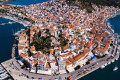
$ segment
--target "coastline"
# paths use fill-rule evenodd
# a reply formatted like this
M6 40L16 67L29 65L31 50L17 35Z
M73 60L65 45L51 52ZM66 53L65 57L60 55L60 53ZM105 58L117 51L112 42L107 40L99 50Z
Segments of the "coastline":
M22 21L18 19L15 17L8 16L4 15L0 15L0 17L12 20L15 22L19 23L25 26L26 27L30 25L30 22L26 21Z
M77 80L81 79L81 78L86 76L87 75L101 68L102 65L106 65L104 64L110 65L106 63L110 63L114 62L114 60L117 60L119 59L119 54L120 56L118 49L116 49L115 51L114 49L114 54L116 52L116 56L113 58L113 60L109 60L108 62L102 62L104 63L101 62L101 67L100 65L98 67L98 65L95 67L90 71L83 75L82 75L75 80ZM109 32L112 32L113 36L116 37L117 41L116 39L117 43L116 48L119 47L118 42L118 38L119 40L118 36L120 35L114 33L114 30L111 28L112 27L107 24L109 19L112 18L117 17L115 16L120 15L120 12L115 12L117 13L114 13L110 16L105 19L104 24L107 29L109 29ZM116 50L117 50L118 51L116 51Z
M118 56L117 54L115 58L105 62L101 62L99 65L95 65L94 68L93 68L89 71L86 73L81 75L77 78L75 80L79 79L93 72L94 71L95 71L101 67L101 65L105 65L106 63L111 62L114 60L117 60L119 57L119 53ZM108 20L109 19L113 17L114 15L114 17L118 15L120 15L120 14L117 13L117 14L112 15L106 18L104 22L104 25L109 28L111 29L113 28L111 28L107 25L106 24ZM13 19L14 21L14 18L10 17L4 17L8 19ZM113 31L114 35L116 34L114 33ZM24 24L26 23L21 23ZM9 71L9 66L8 69ZM17 80L17 75L16 78ZM104 60L106 60L105 58ZM6 60L5 62L7 62ZM14 53L14 52L13 51L13 53ZM5 68L5 65L4 66ZM77 72L78 72L78 71L77 70ZM19 73L19 72L18 71L18 73ZM12 74L12 76L13 76L13 75ZM15 79L15 76L14 77Z
M112 62L112 60L116 60L120 57L116 55L117 56L113 57L115 58L108 61L101 63L98 65L96 63L95 68L92 69L85 74L81 75L80 74L80 78L85 76L90 73L91 73L96 70L100 68L102 64L103 65L104 65L109 62ZM109 19L114 17L118 15L120 15L120 14L114 13L116 14L111 15L108 17L104 19L104 23L105 27L107 27L110 31L110 33L111 31L114 37L118 35L115 35L114 30L108 25L107 24ZM16 17L4 16L1 17L12 20L21 24L25 26L28 26L29 24L28 25L23 21L22 21ZM114 53L117 49L117 48L113 51ZM114 45L117 47L119 45ZM115 39L118 40L118 37ZM106 60L105 58L104 60ZM78 72L77 70L76 72ZM115 41L115 40L114 39L114 41ZM119 53L118 52L118 54L119 54ZM118 58L117 59L117 57L118 57ZM102 61L103 61L103 60L102 59ZM75 78L75 80L76 80L76 79Z
M119 57L119 53L117 53L117 55L113 59L110 59L110 60L106 61L106 58L104 60L101 60L101 63L99 63L98 65L96 64L90 71L87 72L87 73L83 74L76 78L75 80L79 79L95 71L98 69L101 68L101 66L107 64L107 63L111 63L114 62L114 60L118 60ZM113 29L108 26L108 25L106 25L107 22L108 21L108 19L112 18L114 16L120 15L120 14L115 14L110 16L110 17L108 17L105 19L104 24L107 28ZM116 45L116 49L114 49L114 51L113 51L114 55L117 49L117 47L118 45ZM112 29L112 31L114 33L115 36L115 34ZM76 71L76 72L79 72L79 71ZM14 53L14 52L13 53ZM106 61L106 62L105 61ZM84 68L84 67L83 67Z

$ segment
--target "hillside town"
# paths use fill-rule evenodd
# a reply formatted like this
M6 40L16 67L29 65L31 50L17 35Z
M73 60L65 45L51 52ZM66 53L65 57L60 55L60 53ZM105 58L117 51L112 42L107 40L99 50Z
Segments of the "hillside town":
M74 71L75 69L78 65L81 67L85 65L88 61L92 61L95 57L99 58L104 56L108 54L111 48L110 44L112 44L112 38L111 34L107 30L103 23L106 18L112 14L110 13L117 10L113 7L112 9L107 7L102 10L95 6L96 11L95 12L94 10L92 14L87 14L85 10L80 10L76 7L68 6L64 2L60 1L58 2L47 2L39 4L31 5L27 7L25 7L27 17L35 21L35 25L33 25L30 29L30 37L28 36L26 32L22 32L19 36L18 50L21 58L29 63L30 67L30 72L52 75L50 74L56 74L60 73L61 74ZM33 41L35 44L35 34L39 34L38 41L42 41L41 40L42 37L47 38L48 36L51 40L50 45L48 45L47 44L45 51L41 49L37 51L36 47L37 49L39 44L31 45L30 45ZM66 40L67 39L68 40L66 45L62 44L64 41L61 43L60 38L63 37L62 39ZM34 54L31 56L29 56L29 52L30 53ZM52 46L49 48L47 48L46 49L47 46ZM45 32L47 28L48 32Z
M114 13L120 11L120 9L119 9L112 7L102 7L100 8L95 5L92 6L96 9L90 13L86 13L88 12L84 9L82 10L75 6L68 6L65 1L61 0L62 1L50 1L37 4L32 4L27 6L16 6L18 7L17 9L15 5L6 4L8 5L1 5L0 9L3 9L7 11L7 15L12 15L17 17L20 19L25 19L32 22L30 27L22 32L17 36L18 38L18 52L20 60L19 61L20 65L27 67L27 68L31 73L46 74L48 75L61 74L69 73L75 71L80 68L91 63L91 62L104 57L107 55L109 55L113 46L114 38L113 40L113 36L114 35L109 32L104 24L104 21L108 18Z

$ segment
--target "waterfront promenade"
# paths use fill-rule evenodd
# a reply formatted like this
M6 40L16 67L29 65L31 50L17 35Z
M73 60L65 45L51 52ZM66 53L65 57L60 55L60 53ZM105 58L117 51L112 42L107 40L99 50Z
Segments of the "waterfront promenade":
M31 25L30 24L28 21L20 20L16 17L12 17L5 15L0 15L0 17L1 17L12 20L21 24L25 26Z
M63 80L66 78L64 77L72 76L72 80L76 80L94 71L97 69L99 69L102 65L106 65L105 64L110 62L110 63L116 59L120 58L119 57L119 53L117 52L117 55L115 57L111 57L111 55L108 55L102 59L97 60L97 61L84 66L78 70L74 72L66 74L56 75L55 76L43 75L33 73L29 73L29 71L21 69L19 64L17 63L16 59L13 58L13 59L7 61L2 63L2 64L11 75L14 79L21 80L21 79L24 80L22 79L27 80L29 79L29 80L33 78L33 77L36 78L42 78L44 80L50 80L48 79L55 80L53 79L58 78L59 80L60 76ZM118 52L117 45L116 47L112 49L115 50L113 52L115 53L117 50ZM12 61L13 63L13 64L11 67L10 64ZM29 76L29 78L26 77ZM10 72L8 71L11 70Z
M94 62L84 66L78 70L75 71L70 73L57 75L51 75L53 76L46 75L42 75L33 73L29 73L29 71L27 70L21 69L21 68L16 59L14 58L8 61L2 63L2 64L7 70L7 71L11 70L10 75L11 73L11 77L12 75L14 79L20 80L22 79L26 80L30 79L29 80L33 78L38 78L36 79L42 78L44 80L53 80L57 78L57 79L62 78L63 80L67 77L72 76L72 80L76 80L96 70L97 69L98 69L103 65L108 64L106 63L110 63L119 58L118 45L116 44L114 44L115 47L113 48L110 54L105 57L101 59L98 59L98 60ZM14 66L9 66L9 65L12 61ZM117 35L114 35L114 36L116 40L115 41L117 40ZM116 54L113 58L111 55L113 55ZM15 46L14 47L15 49ZM117 54L116 53L117 51Z

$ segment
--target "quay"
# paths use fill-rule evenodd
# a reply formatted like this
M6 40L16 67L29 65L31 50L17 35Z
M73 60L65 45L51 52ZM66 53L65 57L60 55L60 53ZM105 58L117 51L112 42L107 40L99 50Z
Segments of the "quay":
M12 77L6 69L6 67L4 67L1 63L0 66L0 80L13 80L13 78Z
M29 80L23 76L20 76L20 72L15 66L12 62L13 62L13 59L11 59L6 61L0 64L2 64L2 65L13 78L15 80ZM14 66L14 67L13 68L13 66ZM0 80L1 80L1 79L0 78Z
M114 45L113 43L114 47L112 49L110 54L101 59L96 61L96 63L92 63L87 65L88 66L84 66L79 70L75 72L79 74L75 75L73 73L72 77L73 79L71 80L76 80L81 78L90 73L100 68L103 68L103 66L106 66L111 63L114 62L114 61L119 59L119 55L120 55L119 53L120 49L120 45L118 45L119 41L120 41L119 37L120 35L114 33L114 30L113 30L108 22L108 19L112 17L112 18L115 17L115 16L120 14L120 13L116 12L118 13L113 13L115 14L111 15L111 17L105 19L104 24L109 32L113 35L114 41Z

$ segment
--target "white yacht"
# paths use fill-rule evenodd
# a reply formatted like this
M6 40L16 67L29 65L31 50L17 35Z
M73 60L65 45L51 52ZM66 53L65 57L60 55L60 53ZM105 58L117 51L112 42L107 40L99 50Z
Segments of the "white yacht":
M105 65L103 65L102 64L101 69L105 68Z
M118 69L117 65L113 70L114 71L118 70Z

